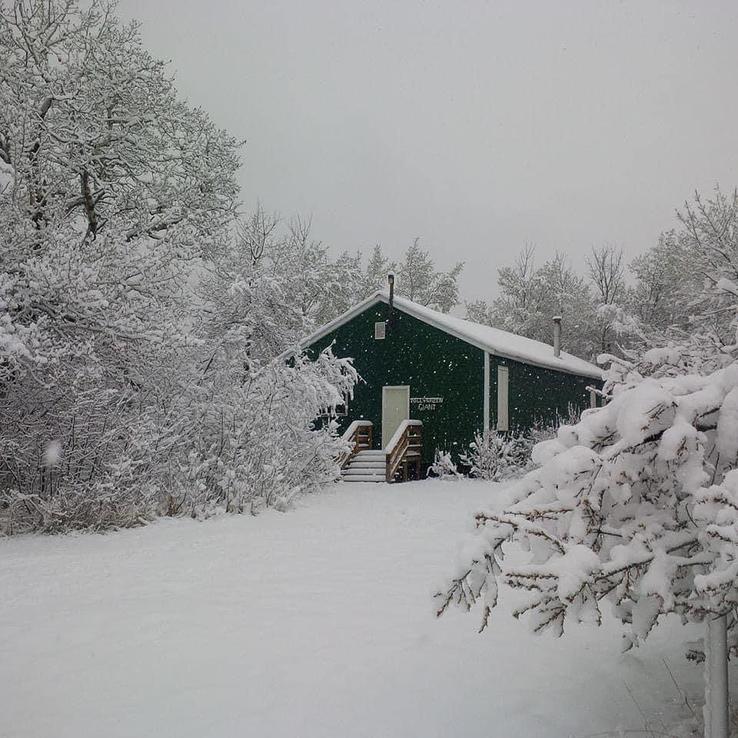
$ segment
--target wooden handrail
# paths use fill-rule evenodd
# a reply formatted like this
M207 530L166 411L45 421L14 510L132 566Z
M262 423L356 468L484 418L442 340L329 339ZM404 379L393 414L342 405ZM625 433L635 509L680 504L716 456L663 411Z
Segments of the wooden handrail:
M341 469L345 468L351 460L359 451L372 448L373 438L373 422L365 420L356 420L351 423L341 437L346 442L351 444L350 449L342 453L338 458L338 462Z
M423 425L421 420L404 420L400 425L385 449L386 457L386 482L392 482L401 464L403 469L403 481L408 479L408 464L413 461L419 474L423 448L422 433Z

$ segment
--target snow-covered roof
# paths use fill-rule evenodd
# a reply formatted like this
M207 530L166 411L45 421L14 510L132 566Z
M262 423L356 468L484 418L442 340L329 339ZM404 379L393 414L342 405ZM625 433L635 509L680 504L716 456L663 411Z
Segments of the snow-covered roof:
M602 370L590 362L562 351L559 357L555 356L551 345L486 325L476 323L433 310L402 297L394 296L395 308L483 350L502 357L575 375L589 377L601 380L603 376ZM380 302L389 304L389 294L384 291L378 291L319 329L302 341L301 345L305 348L352 319L371 306Z

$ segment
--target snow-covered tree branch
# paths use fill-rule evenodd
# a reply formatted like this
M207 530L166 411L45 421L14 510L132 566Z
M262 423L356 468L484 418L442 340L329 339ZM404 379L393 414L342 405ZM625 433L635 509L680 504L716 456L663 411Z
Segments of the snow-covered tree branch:
M499 583L530 591L530 599L518 613L528 612L534 630L550 627L561 635L566 620L600 620L600 601L611 599L620 618L628 625L627 644L631 646L647 635L659 615L670 611L701 620L707 613L723 614L735 608L738 596L734 577L738 518L729 511L736 506L736 477L738 368L733 362L706 375L688 374L669 376L674 356L655 349L641 363L612 378L606 390L611 399L605 407L585 412L578 425L561 427L556 439L538 444L533 455L542 466L510 489L510 499L503 509L479 512L480 549L464 560L458 574L439 598L442 611L452 600L466 607L482 601L485 623L497 601ZM531 551L528 563L506 564L506 544L518 541Z

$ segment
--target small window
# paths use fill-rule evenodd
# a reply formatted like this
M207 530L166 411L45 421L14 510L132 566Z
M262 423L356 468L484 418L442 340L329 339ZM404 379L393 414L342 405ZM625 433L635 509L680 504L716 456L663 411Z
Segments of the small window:
M386 333L386 322L382 321L383 322L375 322L374 327L374 336L375 340L381 340L385 339Z

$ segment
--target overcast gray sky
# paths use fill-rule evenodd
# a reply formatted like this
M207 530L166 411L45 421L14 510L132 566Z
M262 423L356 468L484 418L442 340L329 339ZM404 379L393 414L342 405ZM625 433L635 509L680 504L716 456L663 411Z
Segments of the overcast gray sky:
M171 59L181 93L246 142L241 178L244 202L250 206L260 199L269 210L313 216L314 234L337 251L382 244L390 254L399 254L418 235L442 267L464 259L463 293L468 299L492 294L497 267L510 261L527 241L536 243L540 261L563 249L577 266L593 244L614 243L632 257L654 243L660 231L674 224L674 210L695 189L732 188L738 184L738 96L736 92L738 9L737 2L555 1L524 2L359 0L119 0L120 15L140 19L146 45L157 56Z

